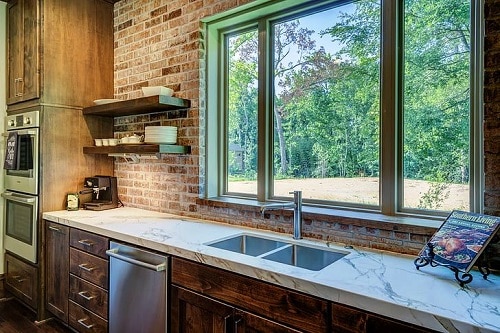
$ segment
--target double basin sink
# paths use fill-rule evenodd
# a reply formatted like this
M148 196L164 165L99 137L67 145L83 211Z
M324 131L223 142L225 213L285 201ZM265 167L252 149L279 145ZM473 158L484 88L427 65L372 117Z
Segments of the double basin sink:
M319 248L278 240L250 234L242 234L205 244L212 247L261 258L314 271L318 271L340 259L350 252Z

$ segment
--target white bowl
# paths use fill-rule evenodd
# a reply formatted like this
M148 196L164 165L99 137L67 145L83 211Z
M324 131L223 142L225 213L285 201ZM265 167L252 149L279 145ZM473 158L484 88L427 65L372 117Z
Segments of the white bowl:
M172 89L162 86L155 86L151 87L142 87L143 95L146 96L162 95L165 96L172 96L174 91Z

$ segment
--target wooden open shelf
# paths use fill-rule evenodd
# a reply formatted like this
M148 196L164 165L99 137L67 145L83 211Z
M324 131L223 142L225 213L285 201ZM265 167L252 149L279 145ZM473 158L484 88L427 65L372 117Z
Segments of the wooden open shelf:
M159 145L153 144L127 144L129 145L105 146L95 146L83 147L84 154L141 154L154 154L158 153L163 154L191 154L191 146L172 145L164 144Z
M112 117L125 116L157 112L177 110L190 108L191 103L190 100L167 96L159 95L144 97L135 99L92 106L83 108L83 115L88 115Z

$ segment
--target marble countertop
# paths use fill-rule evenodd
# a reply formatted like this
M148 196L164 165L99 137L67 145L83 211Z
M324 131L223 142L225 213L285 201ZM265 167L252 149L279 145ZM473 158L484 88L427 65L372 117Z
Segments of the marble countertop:
M442 332L500 332L500 275L491 273L486 281L478 271L472 270L473 281L461 288L448 268L427 266L417 270L413 262L415 257L362 248L345 249L342 244L334 244L305 239L296 242L288 235L229 225L221 223L138 209L122 207L115 209L97 212L84 210L47 212L42 215L44 219L103 235L108 237L210 265L283 286L325 299L355 307ZM240 233L249 233L281 239L286 241L329 248L351 252L341 259L319 271L312 271L251 256L219 249L204 244Z

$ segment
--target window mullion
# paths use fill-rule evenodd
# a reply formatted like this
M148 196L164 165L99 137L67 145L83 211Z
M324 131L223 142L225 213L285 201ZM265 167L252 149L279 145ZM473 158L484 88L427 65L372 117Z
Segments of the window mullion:
M401 178L400 174L401 163L395 161L398 157L397 151L399 151L397 143L399 137L396 124L399 123L398 116L400 107L398 90L399 83L397 77L397 72L399 60L397 43L398 33L398 8L396 0L382 1L381 52L381 105L380 128L380 173L380 204L382 213L388 215L395 215L396 211L397 189L396 179Z
M258 117L258 164L257 168L258 172L257 181L257 200L264 201L272 196L273 152L273 134L272 103L272 85L270 84L272 69L272 62L269 50L272 39L269 32L269 23L265 20L260 20L258 26L258 49Z

